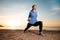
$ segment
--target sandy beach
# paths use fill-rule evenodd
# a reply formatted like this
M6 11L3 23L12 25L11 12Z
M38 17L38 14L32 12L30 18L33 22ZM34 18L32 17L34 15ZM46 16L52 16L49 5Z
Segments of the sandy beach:
M23 30L17 30L13 29L15 30L7 29L0 29L0 40L60 40L60 31L48 31L44 30L43 33L44 31L44 36L39 35L38 36L39 32L38 30L30 30L26 31L26 33L23 32Z

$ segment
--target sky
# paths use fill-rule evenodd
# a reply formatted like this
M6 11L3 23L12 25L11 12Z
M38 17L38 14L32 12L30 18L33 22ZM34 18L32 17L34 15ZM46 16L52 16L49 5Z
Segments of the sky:
M60 6L60 1L59 3L60 0L0 0L0 25L9 26L23 26L27 24L29 22L27 21L29 13L32 8L32 5L35 4L36 4L38 8L37 9L38 16L37 20L40 21L44 22L43 23L43 26L60 26L60 8L59 10Z

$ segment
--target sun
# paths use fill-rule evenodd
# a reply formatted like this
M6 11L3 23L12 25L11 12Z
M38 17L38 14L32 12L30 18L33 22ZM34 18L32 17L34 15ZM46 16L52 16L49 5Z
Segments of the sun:
M6 21L6 23L9 27L9 29L17 29L17 27L19 24L20 26L22 22L19 21L21 20L10 20Z
M16 29L16 23L14 21L10 20L5 23L9 26L10 26L11 29Z

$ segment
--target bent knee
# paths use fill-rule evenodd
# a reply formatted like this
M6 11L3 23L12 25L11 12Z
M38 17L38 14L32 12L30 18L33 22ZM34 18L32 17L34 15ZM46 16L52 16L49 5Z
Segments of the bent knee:
M42 23L42 21L37 21L40 23Z

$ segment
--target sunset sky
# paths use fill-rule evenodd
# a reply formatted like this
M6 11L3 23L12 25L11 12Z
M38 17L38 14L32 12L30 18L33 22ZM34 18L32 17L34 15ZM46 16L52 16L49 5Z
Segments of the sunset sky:
M37 17L38 21L43 21L43 25L46 26L60 26L60 8L59 10L60 6L60 3L59 2L60 0L4 0L0 0L0 25L11 26L22 26L27 24L28 23L27 19L30 11L33 4L36 4L38 8L37 12L38 14L38 19Z

